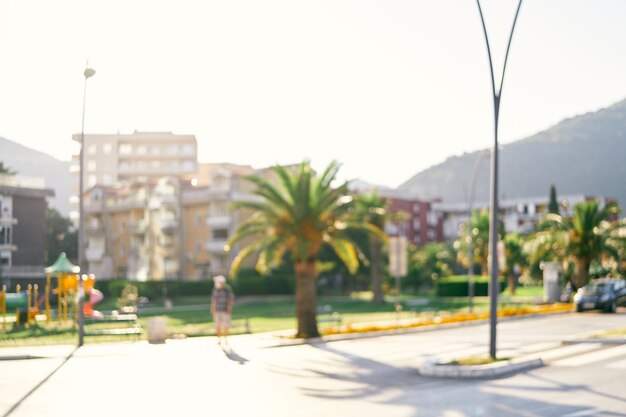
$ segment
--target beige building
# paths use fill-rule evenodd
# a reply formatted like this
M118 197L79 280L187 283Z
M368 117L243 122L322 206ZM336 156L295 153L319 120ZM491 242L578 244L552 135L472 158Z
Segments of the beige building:
M139 178L160 178L170 176L183 179L192 179L198 171L197 156L197 142L194 135L179 135L168 132L140 132L136 131L131 134L84 134L83 187L87 190L97 185L111 186L121 181L133 181ZM79 155L74 155L71 169L75 176L72 201L73 209L70 217L74 220L78 219L78 194L80 167ZM82 134L74 134L71 139L80 143Z
M98 185L88 190L85 197L86 235L88 269L101 278L126 277L133 280L183 279L188 280L207 279L214 275L227 273L234 252L225 252L227 240L247 214L230 210L232 202L251 198L252 184L243 180L244 175L267 172L254 170L250 167L228 164L204 164L196 181L189 181L170 176L157 179L142 179L111 186Z

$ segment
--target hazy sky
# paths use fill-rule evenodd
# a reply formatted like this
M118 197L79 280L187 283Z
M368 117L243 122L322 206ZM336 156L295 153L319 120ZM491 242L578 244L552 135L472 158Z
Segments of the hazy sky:
M309 0L136 1L44 0L0 0L0 135L67 161L74 149L70 134L80 131L83 87L83 69L87 60L98 73L88 81L86 132L97 133L160 131L197 135L200 161L206 162L235 162L259 167L279 163L293 163L308 157L319 168L335 158L343 163L343 176L393 186L448 156L492 145L492 108L487 56L475 0ZM501 114L501 138L504 143L531 135L565 118L604 107L626 97L626 0L525 0L521 13L507 69ZM497 64L500 68L516 1L482 0ZM10 165L10 156L0 155Z

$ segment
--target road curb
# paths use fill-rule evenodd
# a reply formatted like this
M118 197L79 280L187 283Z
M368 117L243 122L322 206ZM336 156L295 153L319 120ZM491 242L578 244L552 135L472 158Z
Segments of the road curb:
M25 355L6 355L0 356L0 361L8 361L23 360L36 359L40 357L38 357L27 354Z
M484 365L457 365L441 364L436 361L426 361L419 369L420 375L424 376L465 379L492 378L536 368L543 366L543 360L536 358L534 359L510 360Z
M587 338L575 338L563 340L561 344L570 345L568 344L590 343L597 343L604 344L621 345L626 344L626 338L612 338L592 337Z
M359 332L336 334L306 339L297 339L273 335L277 339L283 339L272 344L266 348L274 348L295 346L357 339L396 335L408 334L426 332L464 327L477 326L489 323L489 319L481 319L479 320L473 320L413 327L383 330L376 330L364 332ZM502 317L498 318L498 322L519 320L563 314L570 314L568 310L548 313L535 313L523 315Z

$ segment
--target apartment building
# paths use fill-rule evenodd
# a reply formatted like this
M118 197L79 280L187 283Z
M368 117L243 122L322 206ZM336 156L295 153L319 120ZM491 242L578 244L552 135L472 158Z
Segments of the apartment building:
M409 242L419 245L423 245L432 242L439 242L443 241L443 217L440 213L433 211L433 206L436 202L393 196L388 198L388 211L391 213L402 213L406 218L399 222L394 223L390 221L385 227L385 231L392 236L405 236Z
M122 181L133 181L139 178L160 178L169 176L189 180L194 177L198 169L197 158L197 142L194 135L180 135L169 132L140 132L136 131L131 134L84 134L83 167L83 188L87 190L97 185L110 186ZM75 175L72 200L73 208L71 218L76 221L78 217L78 193L80 169L79 155L73 155L72 171ZM80 143L82 134L74 134L71 139Z
M509 199L502 199L499 203L499 209L506 232L515 232L523 234L533 232L541 220L548 212L549 196L544 196ZM443 219L443 235L446 241L451 241L457 238L462 227L469 219L469 207L463 203L454 204L446 203L434 203L433 208ZM576 204L594 199L594 197L581 194L565 195L558 198L561 215L571 216L573 208ZM485 201L474 204L475 210L489 209L489 203ZM599 199L604 203L614 200L603 197Z
M434 205L440 202L437 200L422 200L390 188L376 186L358 181L356 181L350 184L350 188L353 193L362 194L368 194L374 192L387 199L387 209L388 213L400 214L401 221L388 222L385 226L385 232L390 236L405 236L408 241L416 245L423 245L432 242L440 242L444 240L443 229L443 215L433 210Z
M243 180L243 176L263 171L255 171L252 167L229 164L204 164L201 175L192 182L174 177L166 177L158 179L141 179L110 186L98 185L87 191L85 199L86 257L89 271L104 279L118 276L136 280L184 279L188 280L207 279L215 274L227 274L233 252L225 252L226 242L247 214L230 210L231 202L251 198L252 184Z
M4 279L41 278L45 265L46 221L47 197L54 197L54 191L45 187L44 178L4 175L0 175L0 275Z

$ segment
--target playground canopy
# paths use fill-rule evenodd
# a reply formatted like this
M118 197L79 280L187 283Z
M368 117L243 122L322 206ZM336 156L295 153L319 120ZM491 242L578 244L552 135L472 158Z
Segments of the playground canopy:
M80 273L80 267L71 263L67 258L66 253L62 252L57 259L54 264L44 269L47 274Z

